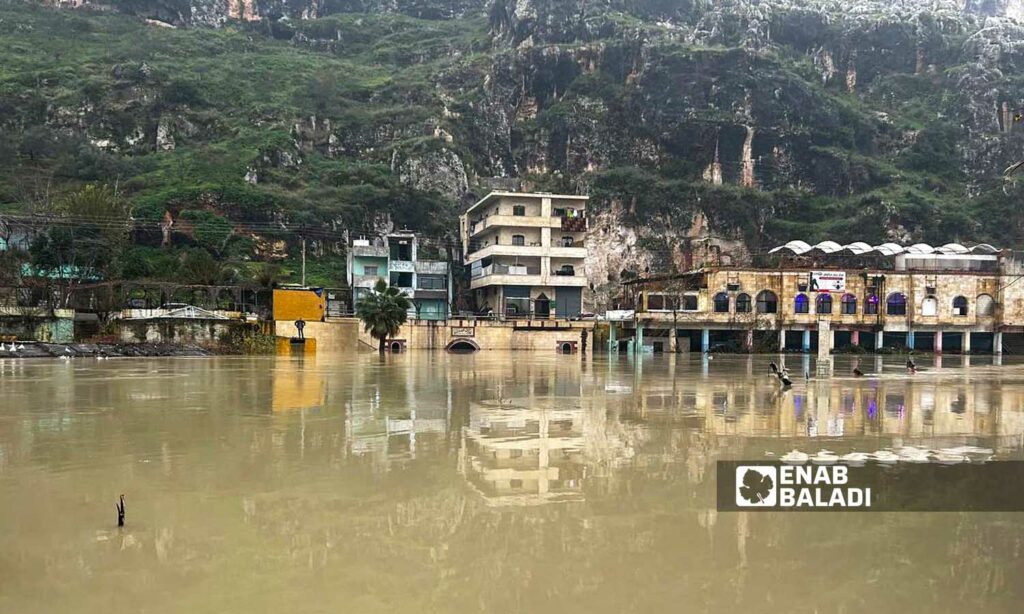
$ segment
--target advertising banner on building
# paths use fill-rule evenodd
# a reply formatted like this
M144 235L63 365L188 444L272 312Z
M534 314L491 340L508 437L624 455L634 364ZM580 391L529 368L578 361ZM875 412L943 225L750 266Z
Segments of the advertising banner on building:
M812 292L844 292L846 289L846 273L843 271L812 271L811 276L810 288Z

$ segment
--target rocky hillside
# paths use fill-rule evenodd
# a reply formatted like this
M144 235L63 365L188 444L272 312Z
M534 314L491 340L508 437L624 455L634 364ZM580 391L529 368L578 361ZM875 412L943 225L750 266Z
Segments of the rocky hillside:
M1014 118L1024 107L1024 30L1020 0L858 2L741 0L56 0L0 5L0 202L23 209L49 193L89 182L117 183L143 226L174 222L171 240L157 232L136 232L140 259L157 263L130 274L158 276L174 269L158 265L169 249L205 244L195 231L205 221L227 219L232 233L212 251L225 261L294 260L299 233L311 239L320 282L336 284L346 235L396 223L423 230L441 251L452 247L459 209L494 185L587 192L593 196L594 255L590 268L599 286L624 274L685 268L704 259L707 236L737 260L784 240L988 241L1013 246L1024 240L1023 187L1003 181L1000 170L1024 155L1024 124Z

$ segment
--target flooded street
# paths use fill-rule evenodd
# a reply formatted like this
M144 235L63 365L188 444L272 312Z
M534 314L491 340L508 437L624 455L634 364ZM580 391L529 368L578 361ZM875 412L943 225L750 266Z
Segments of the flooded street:
M415 352L381 359L376 354L306 358L257 358L0 361L0 612L496 612L1019 612L1024 596L1024 513L718 513L715 509L715 460L777 458L790 451L872 452L908 444L929 449L970 445L993 449L995 459L1024 459L1024 364L988 356L919 358L920 373L907 375L902 358L860 357L864 378L848 377L856 358L836 357L835 378L815 380L813 360L785 357L796 384L785 394L767 374L770 356L654 356L640 360L491 352L467 355ZM125 493L126 527L117 529L114 503Z

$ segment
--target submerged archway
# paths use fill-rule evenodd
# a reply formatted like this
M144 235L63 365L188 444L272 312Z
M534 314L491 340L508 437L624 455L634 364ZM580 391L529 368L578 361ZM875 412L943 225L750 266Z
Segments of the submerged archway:
M446 347L446 351L453 353L474 353L480 350L480 347L474 341L467 339L457 339L450 342Z

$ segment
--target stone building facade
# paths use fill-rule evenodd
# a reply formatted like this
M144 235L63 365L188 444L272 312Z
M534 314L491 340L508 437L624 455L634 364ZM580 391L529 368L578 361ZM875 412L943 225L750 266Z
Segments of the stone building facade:
M624 340L637 350L672 351L686 347L707 352L719 349L810 350L826 342L832 350L855 346L869 350L897 347L933 351L989 351L1001 354L1006 334L1024 345L1024 282L1016 283L1024 273L1019 255L983 244L970 249L953 243L937 248L921 244L913 246L852 244L853 248L832 243L811 246L791 243L771 251L768 257L750 267L711 266L685 274L646 278L625 284L624 304L634 308L631 316L611 325L626 334L612 335L612 348L619 349ZM840 289L815 287L820 279L843 279ZM818 338L818 328L828 328L827 338Z

